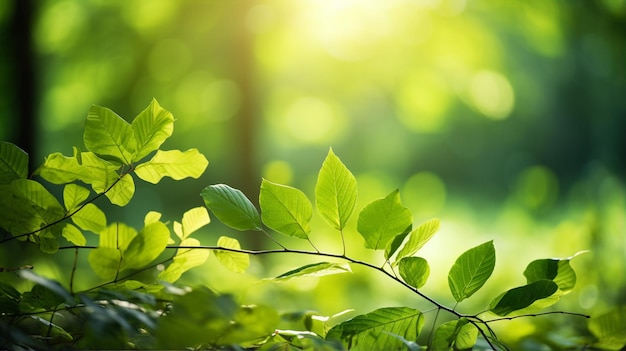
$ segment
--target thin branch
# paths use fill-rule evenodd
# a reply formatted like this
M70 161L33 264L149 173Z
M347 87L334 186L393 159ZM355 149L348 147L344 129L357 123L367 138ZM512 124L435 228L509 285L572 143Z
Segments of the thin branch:
M563 311L547 311L549 312L544 312L532 314L526 314L508 317L504 317L487 320L483 320L483 323L487 324L488 323L501 321L510 320L526 317L538 317L546 315L558 314L562 314L586 318L588 319L592 317L589 315L579 313Z

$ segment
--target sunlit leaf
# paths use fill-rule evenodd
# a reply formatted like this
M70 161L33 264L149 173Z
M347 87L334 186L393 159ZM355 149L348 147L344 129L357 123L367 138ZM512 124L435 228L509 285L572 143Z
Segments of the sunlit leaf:
M79 246L83 246L86 245L86 239L81 231L75 226L71 224L67 223L63 228L62 232L62 236L67 240L72 243Z
M90 171L89 169L81 165L74 156L70 157L65 156L60 153L53 153L46 157L43 164L33 173L54 184L66 184L78 180L85 182L90 184L94 175Z
M75 209L87 199L90 193L89 190L81 186L74 184L68 184L64 187L63 194L63 199L65 207L67 211L72 211Z
M273 230L286 235L306 239L310 232L310 226L309 222L312 216L312 208L311 204L302 191L288 186L276 184L264 179L263 179L260 191L259 199L261 210L261 216L263 223Z
M158 221L161 219L162 215L160 212L154 211L149 211L144 218L144 226L148 226L147 225Z
M513 312L524 313L534 312L543 308L550 306L558 301L559 296L553 296L558 291L558 287L556 283L550 280L539 280L523 286L510 289L493 300L489 306L489 310L495 314L505 316Z
M228 226L241 231L250 230L261 231L261 219L257 210L248 198L239 190L224 184L217 184L208 186L202 190L201 195L206 205L221 222Z
M112 186L106 193L105 195L113 205L124 206L128 204L132 198L135 191L135 187L133 179L130 174L126 174L120 178Z
M169 177L175 180L180 180L188 177L195 178L199 178L205 170L208 165L207 159L195 148L183 152L176 150L172 150L166 151L158 150L151 160L137 166L135 172L139 178L151 183L156 184L164 177Z
M122 164L130 164L134 158L135 153L137 149L137 142L131 125L110 109L98 106L92 106L89 112L85 123L84 138L85 147L90 151L102 158Z
M28 175L28 154L17 146L9 142L1 141L0 144L0 184L7 184L16 179L25 179Z
M182 240L200 228L210 223L210 218L207 209L204 207L197 207L191 209L187 211L183 214L182 225L182 231L183 235L181 238Z
M399 261L399 272L403 280L408 284L416 288L422 287L426 282L429 276L430 272L430 268L427 261L420 257L406 257Z
M92 185L92 189L97 193L103 193L117 181L119 177L118 170L119 166L114 164L99 157L95 154L91 152L80 152L81 165L85 168L85 172L89 174L89 178L81 178L82 181Z
M105 229L107 225L106 220L106 216L102 210L92 203L87 203L81 210L77 212L71 217L73 222L83 230L88 230L95 233L98 233Z
M325 262L320 262L318 263L308 264L282 274L272 279L278 281L288 280L293 278L300 277L317 277L335 274L346 273L350 273L351 271L349 264L344 264Z
M214 253L219 262L229 269L237 273L244 273L249 266L250 262L248 254L229 251L219 250L215 250ZM242 249L239 243L236 239L222 236L217 240L217 246L226 248L237 249Z
M620 306L614 308L608 312L597 316L592 317L588 324L588 329L598 340L593 344L601 349L616 350L622 350L625 345L626 347L626 306Z
M145 266L154 260L164 251L170 236L169 229L161 222L153 222L142 228L136 236L132 240L122 254L123 258L121 269L140 268Z
M573 256L566 259L541 259L533 261L528 265L524 272L524 275L527 279L527 283L531 283L539 280L546 279L554 281L557 285L560 291L564 294L569 293L574 287L576 283L576 275L570 264L570 260L579 254Z
M388 260L398 249L402 244L407 236L408 236L412 229L412 223L410 226L406 228L404 232L400 234L395 236L392 240L387 243L384 254L385 259Z
M172 114L168 111L162 108L154 98L148 107L135 117L131 124L137 143L137 150L133 160L135 162L140 160L151 152L157 150L167 138L171 137L174 126L174 119Z
M440 225L439 219L432 219L424 223L423 223L409 234L409 238L405 245L400 250L396 258L396 262L400 261L402 258L410 256L414 254L425 245L425 243L429 241L439 229Z
M342 230L353 212L357 198L357 183L355 178L347 168L333 152L331 148L321 167L315 189L316 203L317 210L324 219L336 229Z
M402 341L390 334L398 335L407 340L416 340L421 330L424 323L424 319L422 313L417 310L405 307L392 307L390 308L382 308L364 315L357 316L352 319L335 326L329 331L326 337L327 340L340 340L345 347L351 350L399 350L405 347Z
M433 351L466 350L470 350L476 343L478 334L478 330L474 325L470 324L466 318L460 318L460 319L447 322L441 325L436 329L431 347Z
M492 240L473 248L463 253L456 261L449 272L448 279L449 286L453 296L458 303L469 297L482 287L491 275L495 266L495 249Z
M125 250L133 239L137 234L137 231L133 228L123 223L113 223L100 233L99 247L104 247Z
M384 249L389 241L396 236L404 232L412 223L412 215L409 209L402 205L400 198L399 191L395 190L384 198L374 201L368 205L360 212L357 222L357 230L365 238L365 247L373 249Z
M207 259L209 255L209 250L198 249L180 248L177 252L173 259L173 262L163 271L159 275L159 280L160 280L172 283L178 280L182 274L192 268L203 264ZM190 247L200 246L200 242L196 239L191 238L187 238L180 243L180 246L185 246Z

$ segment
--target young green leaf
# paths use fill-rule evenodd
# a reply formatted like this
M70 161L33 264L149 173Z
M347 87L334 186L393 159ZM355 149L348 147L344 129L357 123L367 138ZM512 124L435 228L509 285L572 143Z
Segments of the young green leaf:
M374 201L365 207L359 214L357 222L357 230L365 238L365 247L372 249L385 249L387 244L391 239L404 232L412 223L412 215L409 209L402 205L400 198L399 191L395 190L384 198Z
M73 296L57 281L43 277L35 273L31 270L26 269L22 269L16 273L22 278L33 282L46 288L51 292L57 295L61 299L58 301L62 301L67 304L71 306L75 305L76 302Z
M215 256L219 262L227 268L237 273L242 273L246 271L250 264L249 255L242 253L220 250L215 250ZM217 245L221 247L229 248L234 249L242 249L239 243L236 239L222 236L218 240Z
M93 176L89 169L80 164L75 156L69 157L65 156L60 153L53 153L46 157L43 164L33 173L40 176L49 182L56 184L66 184L76 180L80 180L88 184L92 183Z
M489 306L489 310L493 313L501 316L505 316L513 312L524 313L529 313L549 306L557 302L559 298L557 293L558 287L556 283L550 280L538 280L527 285L510 289L493 300Z
M449 272L448 279L449 286L453 296L458 303L469 297L482 287L487 280L491 275L495 266L495 249L492 240L473 248L462 254L456 261Z
M439 326L435 331L434 338L431 347L433 351L466 350L471 349L476 343L478 334L478 330L474 325L470 324L466 318L460 318L460 319L447 322Z
M180 248L177 252L173 259L172 263L163 271L158 276L159 280L171 283L173 283L179 279L182 274L192 268L203 264L207 259L209 255L209 250L203 250L184 248ZM188 238L181 241L180 246L187 247L193 247L200 246L200 242L196 239L192 238Z
M88 198L90 191L84 187L74 184L69 184L64 187L63 194L63 199L66 210L69 212L74 210Z
M132 198L135 191L135 187L133 179L130 174L125 174L115 183L110 188L105 195L109 200L113 204L120 206L124 206L128 204Z
M316 277L342 273L351 272L350 266L348 264L344 264L325 262L315 263L306 265L282 274L272 279L278 281L282 281L287 280L298 277Z
M136 236L132 240L127 247L122 253L123 260L121 266L121 270L132 268L141 268L153 261L164 251L170 236L169 229L161 222L154 222L143 227Z
M389 308L381 308L367 314L357 316L352 319L335 326L327 333L326 340L340 340L346 349L355 350L399 350L405 347L402 341L392 335L393 334L397 335L407 340L416 340L424 324L424 318L421 312L417 310L405 307L393 307Z
M11 186L14 196L28 201L35 210L38 218L44 222L41 224L48 224L58 220L64 217L65 211L56 198L45 188L38 182L28 179L17 179L12 182Z
M89 252L88 261L96 275L104 279L112 279L119 273L121 262L121 253L119 249L108 247L99 247Z
M620 306L600 315L592 317L588 324L588 330L598 339L593 345L603 349L614 350L622 350L625 345L626 347L626 306Z
M399 262L402 258L410 256L414 254L425 245L425 243L429 241L439 229L440 225L439 219L432 219L422 224L409 234L409 239L399 252L396 258L396 262Z
M259 200L261 211L261 218L263 223L273 230L286 235L306 239L310 232L310 226L309 222L312 216L312 208L311 204L302 191L288 186L276 184L264 179L263 179L260 191Z
M106 218L104 212L92 203L87 203L81 210L77 212L71 217L73 222L83 230L88 230L94 233L99 233L107 227Z
M570 264L571 259L579 254L579 253L566 259L541 259L533 261L529 264L524 272L524 275L527 279L527 283L531 283L539 280L546 279L554 281L557 285L560 291L564 294L570 293L576 283L576 275Z
M110 109L98 106L92 106L88 114L85 125L84 136L84 144L87 149L97 155L105 159L121 164L130 164L134 158L137 148L137 142L131 125Z
M406 228L404 232L400 234L395 236L386 246L384 254L385 259L388 260L398 249L402 244L407 236L408 236L412 229L412 225L410 225L410 226Z
M353 211L356 204L357 194L357 183L355 178L347 168L333 152L331 148L321 167L315 189L316 202L316 206L321 216L331 225L338 230L342 230L345 226Z
M427 261L423 258L419 257L406 257L401 259L399 263L399 272L403 280L408 284L418 289L422 287L426 282L429 276L430 272L430 268Z
M3 141L0 144L0 184L9 184L16 179L25 179L28 175L28 154L14 144Z
M202 190L201 195L204 200L206 206L221 222L230 227L242 231L251 230L260 231L262 226L260 216L257 210L248 198L239 190L224 184L217 184L208 186Z
M139 178L151 183L156 184L165 176L170 177L175 180L180 180L188 177L199 178L205 170L208 165L208 160L195 148L183 152L176 150L172 150L166 151L158 150L151 160L141 164L136 167L135 172Z
M63 228L62 232L62 236L67 240L72 243L79 246L83 246L86 245L86 239L80 230L75 226L71 224L67 223Z
M133 160L135 162L140 160L151 152L159 149L163 142L172 135L174 122L173 115L168 111L162 108L154 98L148 107L139 114L135 118L131 124L135 136L137 140L137 150Z
M197 230L206 225L210 223L210 218L207 209L204 207L197 207L191 209L187 211L183 214L182 223L182 227L183 237L180 239L183 239L187 237Z
M137 231L133 228L123 223L113 223L100 233L99 246L102 247L116 249L125 250L137 234Z
M119 175L117 171L120 168L116 165L99 157L95 154L91 152L83 152L77 154L80 159L80 165L83 166L83 171L90 176L88 177L77 178L84 182L92 185L92 189L97 193L103 193L119 179Z

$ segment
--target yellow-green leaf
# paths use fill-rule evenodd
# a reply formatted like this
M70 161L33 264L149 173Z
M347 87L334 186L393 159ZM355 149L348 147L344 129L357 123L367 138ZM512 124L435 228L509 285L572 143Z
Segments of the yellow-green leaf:
M295 188L270 182L270 181L263 179L260 191L259 199L261 210L261 216L262 222L270 228L278 232L289 236L293 236L304 239L308 238L310 231L310 220L312 216L312 205L302 191Z
M106 217L103 211L98 208L97 206L92 203L87 203L81 210L77 212L71 217L73 222L77 225L84 230L88 230L95 233L99 233L106 228Z
M184 179L188 177L199 178L205 170L208 165L207 159L196 149L190 149L183 152L176 150L172 150L166 151L158 150L154 156L150 161L138 165L135 172L139 178L151 183L156 184L164 177L170 177L176 180Z
M80 230L75 226L71 224L67 223L63 228L62 233L63 237L70 242L74 244L79 246L83 246L86 245L86 239Z
M135 118L131 124L136 139L138 144L136 153L133 160L135 162L140 160L151 152L157 150L167 138L171 136L173 131L174 117L170 112L162 108L154 98L148 107L138 115Z
M248 254L229 251L221 250L215 250L215 256L222 265L231 270L238 273L243 273L248 268L250 263ZM217 245L221 247L235 249L239 250L241 247L239 243L236 239L227 237L222 235L218 240Z
M357 183L354 176L334 153L331 148L321 167L315 189L316 201L317 210L324 219L336 229L341 230L344 228L353 211L356 204L357 196Z
M137 142L131 125L110 109L98 106L92 106L88 114L85 125L84 136L84 143L86 148L90 151L105 159L122 164L130 164L134 158L137 147Z
M75 209L87 199L90 193L89 190L81 186L74 184L69 184L64 187L63 195L63 199L65 207L67 211L72 211Z

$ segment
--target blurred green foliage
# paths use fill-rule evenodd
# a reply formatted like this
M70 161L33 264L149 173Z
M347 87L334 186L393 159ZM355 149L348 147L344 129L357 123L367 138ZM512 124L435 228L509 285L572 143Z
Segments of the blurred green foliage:
M351 0L341 1L41 0L32 3L31 45L35 66L35 101L23 101L13 87L20 76L17 72L29 68L12 55L14 22L20 20L16 10L19 0L0 2L0 139L20 144L20 104L33 104L37 119L29 132L37 138L30 155L38 165L44 156L56 150L69 155L71 145L79 145L86 113L92 104L108 106L127 119L154 97L177 117L176 134L168 143L179 149L198 148L212 162L204 176L197 180L182 182L174 193L137 187L136 210L117 213L121 221L140 224L146 210L162 211L168 218L178 218L185 209L201 204L199 192L206 184L224 182L243 190L254 201L261 179L297 186L313 194L317 169L330 145L354 173L359 183L359 207L398 188L403 201L412 211L417 222L437 216L442 219L441 234L423 250L429 253L433 277L444 277L452 262L445 257L457 257L465 247L493 238L499 254L525 261L549 254L568 257L579 250L592 251L573 264L580 274L573 305L561 307L596 314L626 302L626 0L501 2L491 0ZM311 279L309 285L285 282L281 288L267 286L266 295L300 307L318 308L329 316L357 303L367 305L370 295L384 295L387 304L403 300L402 294L377 283L377 277ZM517 259L499 259L496 270L511 273L498 278L514 286L523 268ZM538 321L518 321L519 328L507 328L513 339L542 329ZM216 267L187 276L189 281L233 275ZM245 275L239 280L225 279L220 289L233 289L251 284ZM251 275L278 274L291 269L287 263L273 262L274 272L252 271ZM445 291L446 282L433 280L424 289ZM208 229L207 241L213 241L227 229ZM355 234L355 227L346 228L346 240L363 240ZM445 232L468 238L462 243L450 242ZM254 235L240 238L254 244ZM248 292L251 299L262 290ZM10 256L0 258L3 267Z

